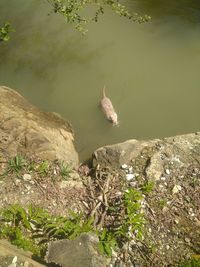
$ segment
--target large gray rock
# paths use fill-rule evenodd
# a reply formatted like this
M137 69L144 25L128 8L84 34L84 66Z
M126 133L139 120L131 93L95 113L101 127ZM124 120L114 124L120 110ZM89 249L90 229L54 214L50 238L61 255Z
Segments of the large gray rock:
M148 178L157 180L165 172L180 170L183 175L183 170L187 170L190 165L199 166L200 162L200 133L195 133L160 139L156 139L147 141L129 140L125 142L117 144L102 147L96 150L93 155L93 165L95 168L98 164L102 167L108 167L118 169L124 164L132 165L134 167L134 171L140 174L144 174Z
M74 240L67 240L67 239L56 241L52 241L49 245L47 254L46 259L48 263L54 263L58 264L63 267L106 267L106 259L98 253L98 239L95 235L89 234L82 234Z
M42 159L47 159L52 160L56 159L64 161L71 164L74 167L78 165L78 155L74 147L73 140L74 142L73 132L70 124L63 119L58 115L54 113L48 113L41 111L30 103L17 92L9 88L0 85L0 122L1 120L0 129L0 152L5 156L12 157L18 154L23 154L29 157L36 156Z
M147 141L129 140L123 143L103 147L96 150L93 156L93 165L99 171L103 173L109 172L123 180L127 181L128 187L134 188L142 193L144 198L142 202L141 209L146 221L145 225L144 238L141 243L133 237L133 244L131 247L131 256L135 266L156 266L160 267L167 266L179 266L184 260L193 258L193 255L199 254L200 226L200 133L197 133Z

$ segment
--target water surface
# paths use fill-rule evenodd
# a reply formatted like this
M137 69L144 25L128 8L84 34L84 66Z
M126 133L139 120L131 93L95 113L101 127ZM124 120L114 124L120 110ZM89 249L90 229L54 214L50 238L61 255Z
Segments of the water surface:
M16 31L8 44L0 44L0 84L12 87L20 92L33 103L45 110L57 112L71 122L75 130L76 147L82 160L87 158L98 146L124 141L131 138L145 139L168 136L198 131L200 123L199 117L200 107L199 103L200 93L199 87L200 81L199 71L200 67L200 1L175 1L151 0L125 1L131 10L146 13L152 16L151 22L144 24L133 23L117 16L108 11L98 23L90 26L88 34L83 37L66 24L61 16L54 14L48 15L50 6L43 0L8 0L0 0L0 16L2 21L5 19L11 22ZM107 121L98 106L103 85L106 84L106 92L111 99L119 115L120 127L113 127Z

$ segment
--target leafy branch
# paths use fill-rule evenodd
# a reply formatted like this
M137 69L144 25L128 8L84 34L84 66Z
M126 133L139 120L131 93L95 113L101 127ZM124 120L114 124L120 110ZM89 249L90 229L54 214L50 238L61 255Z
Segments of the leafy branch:
M106 8L110 8L112 10L117 14L122 17L141 23L148 21L152 18L147 15L141 16L136 13L133 14L129 12L127 8L118 1L120 0L46 0L52 7L54 12L60 14L64 17L67 22L74 25L76 29L84 34L87 32L87 25L91 22L98 22L100 15L104 14ZM94 10L94 14L92 16L88 16L84 15L87 10Z
M5 41L5 42L9 41L10 38L9 34L11 30L10 27L10 23L6 22L3 24L4 25L0 27L0 42Z

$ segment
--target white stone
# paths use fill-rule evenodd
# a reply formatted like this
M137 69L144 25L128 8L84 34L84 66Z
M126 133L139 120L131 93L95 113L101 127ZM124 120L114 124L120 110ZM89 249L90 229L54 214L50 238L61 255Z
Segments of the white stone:
M32 179L30 174L25 174L24 173L23 178L25 181L30 181Z
M20 179L16 179L15 181L16 185L20 184L21 180Z
M165 170L166 174L170 175L168 174L170 174L170 170L168 169Z
M175 194L177 193L182 189L180 185L175 185L172 190L172 193Z
M161 179L159 180L161 180L165 181L166 179L164 176L159 178Z
M100 197L99 195L97 199L102 202L103 202L103 196L101 194Z
M12 263L16 263L17 261L17 256L15 256L12 261Z
M36 230L37 228L34 224L30 222L30 225L33 230Z
M179 222L179 220L177 219L175 219L175 223L178 224Z
M125 169L129 166L127 164L123 164L121 167L123 169Z
M129 167L128 171L129 169L129 173L132 173L133 169L132 165L131 167Z
M134 174L126 174L126 177L127 181L130 181L134 179Z

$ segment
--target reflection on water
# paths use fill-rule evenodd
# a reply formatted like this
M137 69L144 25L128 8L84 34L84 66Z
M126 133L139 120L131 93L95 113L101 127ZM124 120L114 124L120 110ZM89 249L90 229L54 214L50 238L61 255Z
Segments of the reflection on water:
M200 92L199 88L200 80L200 40L198 20L195 20L200 9L199 1L169 1L141 0L133 7L133 1L127 1L130 8L152 15L153 19L150 23L140 25L118 17L108 11L97 24L91 25L87 36L83 37L63 22L63 18L53 14L48 17L48 5L43 1L8 0L3 0L0 4L0 15L2 20L5 18L11 22L16 31L8 44L0 44L0 83L15 88L24 95L33 103L49 111L56 111L72 122L76 135L76 146L82 159L88 158L94 149L100 146L126 140L132 138L149 138L160 137L195 131L199 130L199 115L200 107L199 102ZM104 84L108 95L112 100L120 118L120 127L113 127L107 122L98 105Z
M139 0L141 1L137 1L137 10L143 12L144 10L152 15L154 19L158 19L163 21L163 19L170 20L174 18L177 18L183 20L188 23L199 23L200 21L200 4L199 0L181 0L177 1L171 0L165 1L167 0ZM127 5L134 10L135 10L135 6L134 1L127 1Z

